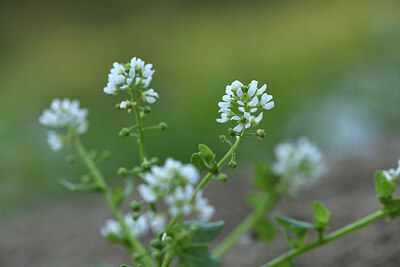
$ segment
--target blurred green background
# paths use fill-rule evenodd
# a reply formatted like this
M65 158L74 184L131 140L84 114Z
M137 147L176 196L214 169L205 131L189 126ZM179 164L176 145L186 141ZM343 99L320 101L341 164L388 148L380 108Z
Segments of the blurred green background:
M238 161L243 168L257 161L271 159L273 146L278 142L304 134L317 142L332 157L356 156L371 152L374 144L399 133L400 93L400 1L392 1L136 1L0 1L0 56L0 213L7 213L27 209L43 201L62 199L68 194L58 183L58 179L78 180L84 168L79 165L70 167L65 161L65 156L74 152L67 149L58 153L51 151L46 143L46 130L38 122L38 117L54 97L78 98L83 106L89 108L90 130L82 137L87 147L111 151L113 156L102 168L109 179L119 179L115 172L120 166L131 167L138 163L137 147L134 139L121 139L117 134L120 128L132 124L133 116L112 108L123 98L106 95L102 91L113 61L128 62L132 56L137 56L154 65L156 71L152 86L161 95L145 124L149 126L164 120L170 127L165 133L149 133L146 137L149 154L165 159L168 155L187 162L199 143L205 143L221 156L227 147L219 141L218 136L226 133L227 126L216 123L218 104L226 85L237 79L248 84L253 78L268 85L268 92L273 95L276 105L272 111L265 112L261 126L268 134L263 142L249 137L238 153Z

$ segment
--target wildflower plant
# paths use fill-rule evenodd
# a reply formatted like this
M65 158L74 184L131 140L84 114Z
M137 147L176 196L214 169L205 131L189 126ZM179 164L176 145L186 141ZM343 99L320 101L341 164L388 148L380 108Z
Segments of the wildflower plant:
M123 95L125 99L115 105L116 109L132 113L135 121L134 125L123 127L119 132L119 136L136 138L141 161L135 166L121 167L117 172L125 182L123 186L111 187L97 165L109 157L109 153L103 152L98 156L86 150L79 137L88 130L88 111L80 106L78 100L55 99L39 118L40 123L51 128L48 133L48 142L52 150L60 150L67 145L74 145L79 157L86 165L89 174L83 175L80 184L64 180L60 183L72 191L99 192L103 194L114 216L103 223L99 233L110 242L123 245L131 257L134 265L149 267L153 266L168 267L175 261L182 267L219 266L225 253L251 230L262 240L269 242L274 239L278 224L283 228L291 251L262 266L293 266L293 261L297 256L334 240L382 218L394 218L400 216L400 199L392 198L400 175L400 160L397 169L376 172L374 178L378 198L384 207L379 211L326 235L331 213L320 201L313 204L314 222L307 222L283 216L273 218L272 213L277 203L284 197L294 197L315 183L327 169L323 155L319 148L305 138L301 138L296 141L279 144L275 150L276 161L271 164L263 163L256 166L253 184L255 190L248 195L247 201L252 209L251 213L210 252L210 244L220 233L224 224L222 221L210 222L216 210L204 195L206 187L212 179L223 182L227 180L226 174L219 172L226 164L232 168L236 167L236 151L246 136L255 137L262 140L266 132L258 127L262 120L264 111L274 108L273 96L267 93L267 85L259 86L255 79L246 85L236 80L226 87L222 102L218 102L220 118L216 122L222 123L233 122L234 127L228 129L229 136L221 135L219 139L230 147L220 158L207 146L200 143L197 152L193 153L189 164L168 158L161 164L157 157L148 157L145 144L145 131L150 130L166 130L167 126L164 122L151 126L144 126L144 120L152 110L149 104L154 104L159 98L159 94L150 87L154 72L153 65L135 57L128 63L114 63L110 71L104 93L111 95ZM316 231L319 235L317 240L306 243L308 231ZM130 211L122 211L122 204L129 200ZM150 235L151 239L148 244L142 237ZM134 179L139 180L139 184L134 184Z

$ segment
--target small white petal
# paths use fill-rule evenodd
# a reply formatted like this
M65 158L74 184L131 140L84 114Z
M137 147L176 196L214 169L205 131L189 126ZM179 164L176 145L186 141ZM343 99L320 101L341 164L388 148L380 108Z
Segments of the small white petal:
M243 125L242 124L238 124L233 130L239 133L240 132L242 131L243 127Z
M260 95L264 93L267 88L267 85L265 84L258 90L257 94Z
M243 95L243 90L242 92L241 88L239 88L236 93L237 96L242 97Z
M257 89L257 87L253 87L253 86L249 88L248 93L247 93L249 97L252 97L255 93Z
M245 111L244 107L239 107L239 109L238 107L239 111L244 112L245 112Z
M230 119L233 120L239 121L240 119L240 117L235 115L236 116L234 116Z
M269 110L273 108L274 106L274 101L270 101L272 102L269 102L263 106L263 108Z
M258 97L257 96L253 98L248 104L250 106L256 106L258 103Z
M269 95L266 93L262 95L261 100L261 105L263 105L269 101L273 98L272 95Z

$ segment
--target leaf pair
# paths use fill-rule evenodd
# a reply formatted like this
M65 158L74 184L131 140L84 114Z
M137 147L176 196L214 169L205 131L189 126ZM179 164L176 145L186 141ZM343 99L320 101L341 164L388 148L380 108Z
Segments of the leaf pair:
M220 233L224 225L223 221L215 222L189 221L184 223L184 227L188 229L192 227L196 227L196 231L192 239L192 241L189 247L184 249L177 254L178 262L179 262L178 266L181 267L217 267L220 263L218 259L212 257L209 251L209 243L217 237Z
M323 232L328 229L328 226L331 212L319 201L315 201L313 204L314 224L307 222L281 216L276 217L276 221L287 230L288 230L294 234L294 238L291 237L288 232L285 231L287 241L290 247L294 249L302 246L306 240L308 232L311 228L318 231L320 240L322 240L323 236Z
M199 147L199 152L193 154L191 158L191 164L198 168L198 169L206 172L210 172L216 175L218 172L217 162L215 160L216 155L215 155L209 147L203 144L199 144L198 149Z
M395 191L395 184L387 179L386 178L386 177L381 170L375 171L374 178L375 187L376 191L380 194L377 197L382 204L383 206L382 210L384 210L393 211L389 213L389 218L392 219L398 217L400 217L400 199L393 199L392 196Z

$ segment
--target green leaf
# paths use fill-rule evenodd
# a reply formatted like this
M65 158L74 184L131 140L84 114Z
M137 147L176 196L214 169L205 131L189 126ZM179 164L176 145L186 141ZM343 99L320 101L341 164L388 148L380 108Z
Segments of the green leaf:
M388 180L387 180L385 176L381 170L379 170L375 172L374 177L375 188L379 195L385 197L391 197L395 190L395 186L394 183Z
M326 230L328 227L328 225L330 217L331 212L320 202L318 201L314 201L313 206L314 219L314 223L315 227L319 229Z
M253 228L259 238L265 242L268 243L274 240L276 236L277 230L274 224L267 218L261 218L255 222L253 226Z
M209 167L211 167L215 159L215 155L209 147L203 144L199 144L198 149L199 147L200 155L205 164Z
M184 222L184 227L188 229L192 226L196 226L197 228L196 234L194 236L192 240L192 244L199 243L208 243L215 239L220 233L221 232L224 225L223 221L214 222L194 221L186 221L188 222Z
M266 210L268 209L270 205L272 200L269 195L266 195L268 194L261 192L263 193L250 193L247 197L247 203L251 206L254 211L259 211Z
M96 183L90 184L80 184L82 183L76 184L72 183L66 180L60 180L59 182L61 185L74 192L87 192L100 191L101 189Z
M314 226L314 225L307 222L297 220L290 218L280 216L276 217L276 221L282 226L294 233L295 237L294 241L286 231L285 233L287 242L291 248L297 248L301 246L305 241L307 237L307 234L308 230L316 228Z
M205 165L199 153L196 153L192 154L192 155L190 164L198 168L199 170L209 172L209 168Z
M187 249L178 254L177 253L178 262L178 266L181 267L216 267L220 265L220 263L218 259L212 257L209 252L209 246L206 244L196 244L198 245L193 245Z
M310 223L294 219L282 216L277 216L276 219L277 222L284 227L290 230L294 231L297 229L314 229L314 225Z

